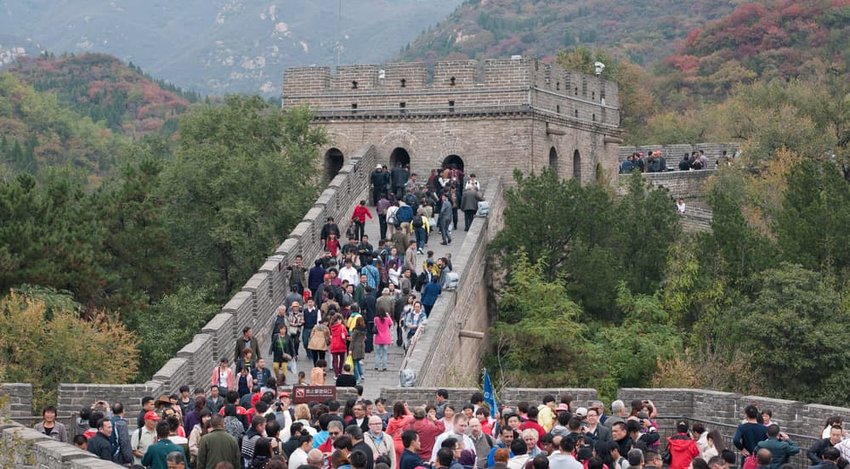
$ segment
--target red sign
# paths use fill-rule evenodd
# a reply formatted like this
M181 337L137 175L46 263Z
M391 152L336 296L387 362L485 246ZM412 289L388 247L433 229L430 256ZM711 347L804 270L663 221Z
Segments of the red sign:
M294 404L323 402L336 399L336 386L293 386L292 403Z

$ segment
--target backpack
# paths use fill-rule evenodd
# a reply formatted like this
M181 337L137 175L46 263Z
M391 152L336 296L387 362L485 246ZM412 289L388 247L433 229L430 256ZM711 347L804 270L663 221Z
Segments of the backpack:
M397 210L395 218L400 223L413 221L413 211L411 207L407 205L402 206Z
M412 221L412 226L415 228L422 228L423 226L423 221L421 216L416 216Z

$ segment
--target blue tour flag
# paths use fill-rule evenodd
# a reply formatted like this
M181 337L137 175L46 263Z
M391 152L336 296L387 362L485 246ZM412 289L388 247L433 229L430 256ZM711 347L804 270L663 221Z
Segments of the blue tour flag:
M495 393L489 375L485 367L484 371L483 382L483 387L484 401L490 408L490 418L496 418L497 404Z

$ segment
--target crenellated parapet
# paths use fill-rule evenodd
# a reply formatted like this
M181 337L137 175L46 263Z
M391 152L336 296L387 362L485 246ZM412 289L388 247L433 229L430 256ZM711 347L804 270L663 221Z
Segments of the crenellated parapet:
M360 118L425 116L448 114L458 115L515 112L548 114L553 120L583 122L603 127L616 128L619 124L619 102L617 84L599 77L566 70L560 66L526 58L509 59L442 61L429 68L423 63L390 63L382 65L344 65L332 70L327 67L303 67L286 70L283 82L283 107L309 105L319 118Z

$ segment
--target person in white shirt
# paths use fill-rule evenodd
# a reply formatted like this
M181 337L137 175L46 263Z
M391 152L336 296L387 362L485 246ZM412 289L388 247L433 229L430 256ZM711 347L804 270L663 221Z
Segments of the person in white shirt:
M299 466L307 464L308 457L308 453L312 448L312 441L313 439L311 435L306 432L299 437L299 445L292 453L289 457L288 465L288 469L297 469Z
M550 463L550 469L583 469L583 466L572 454L575 449L577 440L574 437L566 436L561 439L559 446L559 451L549 457Z
M686 205L683 199L679 198L677 201L677 213L680 215L684 214L686 210Z
M347 280L350 285L358 285L359 274L357 270L353 267L351 259L345 259L344 267L339 270L338 276L341 281Z
M147 411L144 416L145 425L143 427L136 429L131 437L131 446L134 459L134 464L141 465L141 462L149 446L156 442L156 425L161 418L153 411Z
M454 416L453 428L451 432L447 431L437 436L433 446L431 457L431 461L437 461L437 452L440 448L443 441L449 437L453 437L463 441L463 449L472 451L475 455L475 447L474 443L466 433L468 425L468 417L461 413L459 413Z
M527 453L527 445L522 439L518 438L511 443L511 452L514 456L509 459L507 464L509 469L524 469L526 463L529 459L529 455Z

